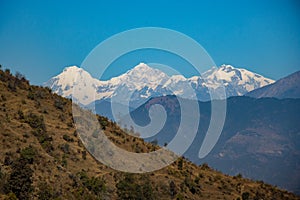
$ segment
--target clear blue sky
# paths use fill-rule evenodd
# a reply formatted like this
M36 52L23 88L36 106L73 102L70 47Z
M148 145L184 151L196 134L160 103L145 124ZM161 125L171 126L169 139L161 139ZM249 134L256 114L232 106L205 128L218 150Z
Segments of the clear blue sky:
M300 69L300 1L278 0L259 0L193 1L158 0L144 1L116 1L112 0L102 1L58 1L26 1L0 0L0 63L14 72L19 71L24 74L33 84L40 84L46 81L51 77L61 72L66 65L79 65L87 55L98 43L115 34L129 29L141 27L163 27L179 31L193 38L205 48L218 66L224 63L233 65L237 67L243 67L271 78L277 79Z

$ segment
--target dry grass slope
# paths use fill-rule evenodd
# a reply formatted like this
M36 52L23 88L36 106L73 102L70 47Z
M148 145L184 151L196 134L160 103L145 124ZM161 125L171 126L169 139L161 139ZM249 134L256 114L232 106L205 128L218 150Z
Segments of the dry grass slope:
M53 93L49 89L30 85L26 79L20 74L12 76L9 70L0 71L0 193L0 199L139 199L244 199L299 199L299 197L270 185L261 182L245 179L239 176L233 177L225 175L210 168L205 164L197 166L183 158L179 159L171 165L155 172L142 174L133 174L118 172L98 162L87 152L80 139L73 124L72 113L72 102ZM159 148L140 139L129 135L114 123L109 121L104 117L98 116L98 120L102 124L105 134L118 146L129 151L140 153L153 151Z

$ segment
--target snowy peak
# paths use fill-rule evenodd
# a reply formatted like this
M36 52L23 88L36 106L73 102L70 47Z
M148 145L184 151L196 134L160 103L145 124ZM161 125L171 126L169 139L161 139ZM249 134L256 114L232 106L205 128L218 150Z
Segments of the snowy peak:
M68 72L72 72L70 73L74 72L73 73L83 70L82 69L76 66L68 66L70 67L65 67L63 71L63 72L67 73Z
M245 69L235 68L231 65L221 65L219 68L215 67L209 70L203 74L203 78L205 81L204 86L215 89L219 88L222 84L225 87L227 96L237 96L242 95L248 92L253 90L264 86L274 82L273 80L264 77L258 74L249 71Z
M140 63L132 69L127 72L128 74L138 72L136 71L149 72L154 71L156 70L152 68L147 65L148 64L142 63Z
M65 67L62 73L57 76L57 77L61 77L68 78L66 77L72 78L70 77L75 78L78 76L83 77L81 76L85 76L91 78L92 78L90 74L81 68L77 66L68 66L70 67Z
M234 69L235 68L231 65L228 65L225 64L221 65L219 69L223 71L229 72L230 71Z
M80 68L76 66L65 67L62 73L50 79L48 82L44 83L44 85L49 87L56 93L60 95L68 98L72 98L73 91L75 85L77 85L76 89L77 88L84 88L86 94L80 93L81 92L76 92L77 96L73 98L78 100L80 103L85 104L89 103L95 100L95 96L93 95L97 89L98 85L101 85L101 81L98 80L93 78L90 74L81 68Z
M55 80L56 78L58 82L56 83L64 85L71 84L77 82L77 80L89 80L93 79L90 74L81 68L80 68L76 66L65 67L62 73L54 77Z
M207 83L214 84L218 84L218 82L222 81L222 82L225 86L229 84L243 87L248 91L261 87L274 82L273 80L264 77L258 74L249 71L245 69L237 68L232 67L234 66L228 65L223 65L219 68L213 68L203 74L203 78L209 82Z
M219 80L228 81L232 81L232 78L235 77L241 80L243 79L242 75L243 69L234 68L233 66L229 65L224 65L224 64L219 67L220 68L214 67L203 74L203 76L205 79L212 80Z
M167 74L166 74L160 70L156 69L150 67L144 63L141 63L135 67L131 70L129 70L126 74L130 79L143 80L149 80L150 82L157 81L160 79L162 79L169 78Z
M152 68L144 63L140 63L120 76L114 77L106 81L102 81L94 78L87 72L83 69L76 66L71 66L64 69L62 73L54 77L44 84L60 95L71 98L74 93L73 88L82 92L76 92L75 97L79 102L86 105L96 100L109 100L113 97L118 97L118 103L124 103L130 98L131 101L143 103L148 98L173 94L180 95L185 98L193 97L196 95L199 100L204 101L210 100L208 89L218 91L218 88L225 87L227 97L232 96L244 95L250 91L264 86L274 82L274 81L244 69L236 68L230 65L223 65L219 67L213 67L200 76L196 76L189 78L179 75L169 76L160 70ZM135 94L128 98L125 94Z
M127 86L132 89L136 89L139 90L146 86L152 89L156 89L158 85L163 85L169 78L169 76L163 72L157 69L152 68L147 65L144 63L140 63L135 67L124 74L118 77L112 78L109 82L112 84L121 84L121 83Z
M184 76L180 75L173 75L173 77L172 75L170 79L178 82L179 81L186 81L187 80Z

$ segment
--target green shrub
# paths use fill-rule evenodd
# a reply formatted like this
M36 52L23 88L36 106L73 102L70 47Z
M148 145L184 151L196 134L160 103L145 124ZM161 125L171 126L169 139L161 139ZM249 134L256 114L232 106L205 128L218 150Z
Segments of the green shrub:
M13 159L12 161L11 155L5 155L4 160L4 165L8 166L13 164Z
M140 176L140 179L138 179L132 174L126 173L123 179L118 182L116 186L117 188L117 192L119 199L129 199L127 200L131 199L150 200L157 199L153 193L152 185L151 185L149 177L144 175Z
M98 120L102 129L105 130L109 123L108 124L108 119L105 117L99 117Z
M40 131L46 131L46 127L44 121L44 119L42 115L38 116L37 115L33 113L29 113L25 118L25 122L29 124L33 129L36 129Z
M243 178L242 177L242 173L241 175L240 173L235 176L235 177L239 179Z
M4 189L7 194L12 193L14 193L18 199L23 199L25 200L30 198L30 195L33 190L32 183L32 178L33 172L31 168L29 166L28 160L25 159L21 157L20 159L19 159L13 164L11 173L7 183L5 184Z
M181 158L179 158L177 166L179 170L182 170L183 168L183 159Z
M52 145L51 141L43 141L45 142L41 143L41 145L43 148L47 153L51 153L54 149L53 145Z
M34 130L32 130L32 134L37 137L38 140L47 153L50 153L54 149L52 145L52 137L47 134L46 127L44 121L44 119L42 115L38 116L36 114L30 113L25 117L25 122L29 124Z
M16 85L14 80L9 80L8 85L9 90L13 92L16 92Z
M37 196L38 194L38 199L41 200L47 200L55 198L54 192L52 188L45 182L42 182L38 184L39 192L38 190Z
M173 180L169 183L170 193L170 194L173 198L177 193L177 191L176 186Z
M35 96L33 92L31 91L29 91L27 95L27 98L31 100L34 100L35 98Z
M36 159L37 152L35 148L34 148L30 145L31 146L24 148L26 149L21 150L20 154L22 159L28 160L27 161L27 163L32 164L33 164L35 157Z
M1 166L0 167L0 179L1 181L4 176L4 174L3 174Z
M152 142L151 140L151 144L155 146L158 145L158 140L156 139L155 138Z
M63 154L61 163L63 167L67 167L67 155L65 154Z
M176 195L176 200L184 200L185 198L183 194L180 193Z
M5 74L7 75L11 75L10 69L5 69Z
M25 118L24 115L23 111L19 110L18 111L18 116L20 117L17 117L21 120L23 120Z
M15 74L15 77L20 80L25 80L26 79L24 75L17 71Z
M67 144L60 145L62 146L60 147L63 152L67 154L71 153L70 152L69 148L69 144L65 143Z
M45 91L44 88L38 88L36 89L34 94L36 99L43 99L47 97L45 96L47 96Z
M1 96L2 101L6 101L7 99L2 93Z
M81 171L83 172L79 172L77 175L79 178L82 184L83 185L90 191L97 195L103 194L106 190L105 180L103 178L95 177L89 178L86 173L87 172Z
M243 194L242 192L242 200L249 200L249 198L250 194L248 192L244 192Z
M184 184L189 190L192 194L200 193L200 190L197 186L192 180L190 177L186 177L184 180Z
M18 200L18 199L14 193L12 192L10 192L6 195L8 196L4 199L7 200Z
M142 190L140 185L136 183L136 180L135 180L133 175L131 174L125 174L125 177L117 183L116 188L117 186L117 192L119 199L125 200L136 199L142 199Z
M91 179L88 179L88 181L84 183L87 188L95 194L98 195L106 191L105 183L104 179L92 177Z
M150 181L149 176L145 175L141 175L140 179L142 180L142 191L143 195L142 197L146 200L152 200L157 199L153 192L153 189Z
M203 170L207 170L210 169L209 165L207 163L203 163L201 166L202 171Z
M68 127L72 128L74 126L73 122L68 122L67 125Z
M47 95L45 91L44 88L39 87L31 88L33 87L29 88L29 91L27 95L27 98L33 100L44 99L48 96Z
M76 129L73 133L73 136L76 137L77 137L77 134L78 136Z
M4 184L5 186L6 180L6 175L3 171L1 165L0 168L0 181L1 179L0 184L0 194L4 192L3 189Z
M86 160L87 152L86 151L82 151L82 157L85 161Z
M54 106L58 109L62 110L63 111L66 104L66 102L61 98L56 98L54 102Z
M68 142L74 142L74 139L69 136L65 134L64 133L63 138L64 140Z
M52 89L48 87L45 87L45 89L49 92L47 93L52 94Z

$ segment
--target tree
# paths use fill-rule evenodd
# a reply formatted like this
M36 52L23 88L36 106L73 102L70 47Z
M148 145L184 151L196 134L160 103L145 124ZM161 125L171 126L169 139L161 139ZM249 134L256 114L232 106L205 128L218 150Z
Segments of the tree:
M127 173L123 179L118 182L116 186L117 188L117 192L119 199L126 200L151 200L156 199L153 193L153 190L149 177L145 175L143 175L138 179L132 174Z
M176 188L176 186L173 180L172 180L169 185L170 189L170 194L173 198L177 193Z
M24 75L17 71L15 74L16 78L19 80L26 80Z
M140 185L136 184L135 181L134 177L133 175L128 173L129 174L125 174L125 177L117 183L116 188L117 186L117 193L119 197L119 199L125 200L138 199L142 199L142 193Z
M153 139L155 140L151 141L151 144L156 146L157 144L158 146L158 140L157 139Z
M33 164L35 158L37 154L37 152L35 148L34 148L30 145L31 146L27 147L20 152L21 156L22 159L26 159L26 162L29 164Z
M33 172L31 168L29 166L27 159L21 157L17 162L15 162L12 168L12 172L8 181L5 187L6 192L9 193L11 192L15 194L18 199L25 199L23 200L29 199L31 193L33 189L32 184L32 176Z
M143 198L146 200L152 200L156 199L153 193L153 190L150 179L149 180L149 176L145 175L142 175L141 178L142 181L143 179L142 188Z
M183 169L183 159L181 157L178 161L178 169L181 170Z
M54 198L55 194L54 196L54 192L52 188L45 182L40 182L38 186L39 190L37 194L38 195L38 199L42 200L46 200Z
M242 192L242 200L249 200L249 193L248 192L244 192L243 194Z

